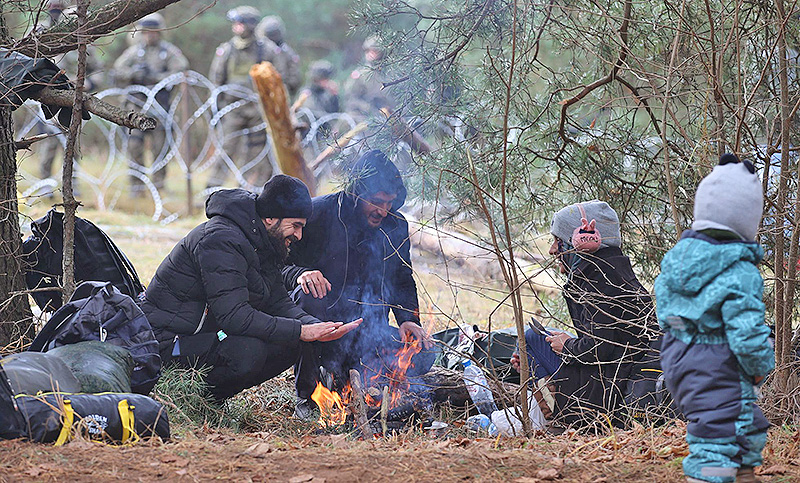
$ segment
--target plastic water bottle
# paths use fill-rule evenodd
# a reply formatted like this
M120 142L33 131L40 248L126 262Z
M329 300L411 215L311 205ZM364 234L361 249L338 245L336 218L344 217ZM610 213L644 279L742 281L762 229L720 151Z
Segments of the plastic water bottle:
M466 421L466 427L477 432L486 431L491 436L496 436L499 434L499 430L492 421L490 417L484 414L481 414L469 417Z
M463 378L470 397L480 413L488 416L498 409L495 403L492 392L488 387L488 382L482 370L478 367L474 365L468 359L462 363L464 368Z

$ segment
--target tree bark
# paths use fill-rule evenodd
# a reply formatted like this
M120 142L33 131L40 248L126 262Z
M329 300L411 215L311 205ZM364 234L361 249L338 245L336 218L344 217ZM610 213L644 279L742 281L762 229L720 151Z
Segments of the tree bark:
M27 295L20 295L26 288L21 257L21 238L18 213L16 151L13 139L13 123L10 108L0 107L0 355L20 350L33 339L34 331L30 307ZM0 3L0 40L7 40L7 31L3 14L3 7Z
M75 273L74 244L76 213L79 203L74 197L73 180L73 160L77 159L76 154L82 122L83 102L83 93L86 70L86 45L85 40L81 40L78 47L78 62L71 122L69 128L64 161L62 165L62 178L64 215L63 234L63 255L62 262L63 284L62 300L64 304L68 302L76 288ZM86 17L89 0L78 0L77 8L78 26L78 34L84 34L86 25ZM85 37L79 36L80 40Z

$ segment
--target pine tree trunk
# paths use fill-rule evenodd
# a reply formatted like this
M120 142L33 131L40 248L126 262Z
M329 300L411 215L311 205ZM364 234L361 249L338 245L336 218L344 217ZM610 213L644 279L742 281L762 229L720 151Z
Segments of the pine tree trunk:
M13 140L13 124L10 108L0 106L0 355L21 350L22 346L30 342L34 334L31 312L27 294L19 294L26 289L20 256L21 252L21 239L18 212L16 151ZM7 39L7 31L2 9L0 4L0 40Z
M0 108L0 213L0 277L0 355L21 350L23 345L30 342L34 334L30 307L27 294L19 294L26 289L20 256L21 252L21 238L18 213L16 171L16 152L13 141L13 128L10 108Z

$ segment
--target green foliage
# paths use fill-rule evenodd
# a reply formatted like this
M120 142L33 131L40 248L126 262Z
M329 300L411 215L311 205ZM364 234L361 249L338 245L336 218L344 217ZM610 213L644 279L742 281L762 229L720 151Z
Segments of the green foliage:
M211 397L204 379L210 369L203 367L198 369L180 367L176 365L171 365L164 369L161 377L154 390L155 397L166 404L173 432L177 434L182 434L206 425L229 428L238 431L252 418L250 407L243 401L235 397L222 404L215 402Z
M758 167L769 162L762 145L777 142L775 119L779 114L775 69L774 12L754 4L670 2L656 5L631 2L631 17L624 19L626 2L535 3L493 0L462 2L451 0L377 2L362 0L352 18L363 32L379 32L388 50L381 67L391 80L389 89L402 101L403 116L420 119L421 129L436 140L437 151L421 165L426 196L447 207L446 216L456 217L460 213L492 219L498 234L504 234L503 215L509 220L513 246L529 246L532 236L549 231L549 216L563 205L595 198L607 200L620 214L624 242L646 281L653 281L662 255L675 241L679 231L690 225L694 189L722 152L734 151L755 159ZM468 128L469 137L441 136L442 126L455 119ZM797 74L791 74L792 89L797 89Z

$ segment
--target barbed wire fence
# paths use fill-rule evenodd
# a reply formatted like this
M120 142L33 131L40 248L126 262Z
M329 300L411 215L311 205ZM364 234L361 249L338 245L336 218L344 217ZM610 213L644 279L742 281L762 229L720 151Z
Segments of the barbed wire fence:
M248 128L225 132L223 118L237 115L239 110L260 102L253 90L234 84L218 86L196 71L186 71L171 75L152 87L136 85L109 88L94 94L98 98L117 103L125 103L157 119L164 140L163 145L151 148L153 159L146 165L143 159L133 160L129 148L131 136L129 130L94 116L85 125L81 149L83 158L93 161L75 164L75 177L90 193L82 193L82 198L102 210L115 209L122 197L130 194L127 178L134 178L143 184L144 196L152 200L151 219L167 225L184 214L192 214L194 205L214 191L224 187L199 186L201 176L217 163L223 163L231 173L236 186L258 192L266 180L255 180L256 168L261 163L272 163L274 173L280 171L271 146L272 140L267 130L267 142L252 159L238 159L237 153L228 153L224 148L227 142L267 128L266 121ZM319 154L330 145L322 127L336 124L345 132L358 124L349 113L330 113L317 117L312 110L301 106L294 114L304 124L301 146L308 161ZM21 139L39 132L53 135L63 148L66 143L66 133L54 123L46 120L38 103L28 103L25 119L15 132L16 138ZM20 195L23 200L50 195L61 185L56 176L40 177L30 157L19 166L24 188ZM176 168L183 177L186 205L181 209L172 204L167 208L165 188L154 181L154 174L169 168L170 189L175 191ZM326 162L315 169L315 177L331 169ZM169 103L158 102L165 95L169 97Z

